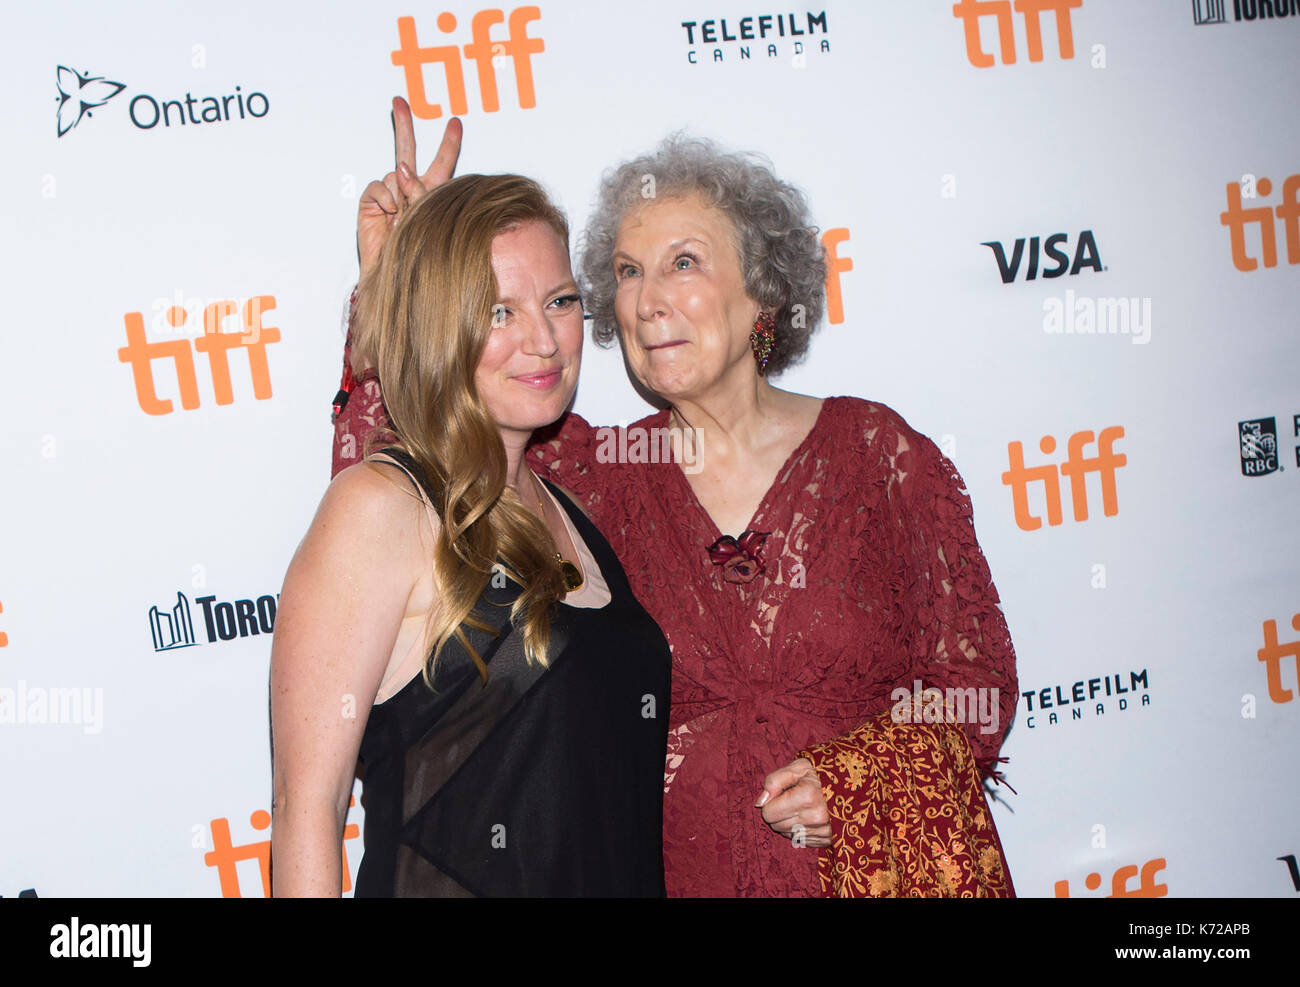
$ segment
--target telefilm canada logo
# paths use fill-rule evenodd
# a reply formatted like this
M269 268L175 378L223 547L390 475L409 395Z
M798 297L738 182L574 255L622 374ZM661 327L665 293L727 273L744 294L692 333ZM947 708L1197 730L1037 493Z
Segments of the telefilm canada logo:
M229 93L195 95L187 90L182 97L173 94L160 96L142 91L126 101L128 118L137 130L148 130L192 127L206 124L243 121L265 117L269 111L269 99L263 92L245 92L239 84ZM57 101L57 137L62 138L116 98L128 88L126 84L60 64L56 69Z
M748 14L726 17L699 17L680 21L687 62L694 65L705 63L781 62L795 68L806 68L808 54L829 54L831 50L826 10L810 11Z
M197 597L194 601L201 609L205 640L197 639L191 602L183 592L177 590L175 604L151 606L148 617L155 652L181 649L205 643L209 644L273 632L279 594L266 594L253 599L239 599L232 601L220 601L213 595Z
M1094 719L1104 717L1108 712L1115 713L1124 712L1131 708L1151 705L1148 670L1144 668L1139 672L1116 673L1079 680L1067 685L1058 684L1020 693L1026 704L1026 727L1032 729L1042 725L1055 725L1065 720L1083 720L1087 716Z
M1300 0L1232 0L1232 20L1236 22L1262 20L1273 21L1300 16ZM1228 24L1227 9L1227 0L1192 0L1193 23L1198 25Z

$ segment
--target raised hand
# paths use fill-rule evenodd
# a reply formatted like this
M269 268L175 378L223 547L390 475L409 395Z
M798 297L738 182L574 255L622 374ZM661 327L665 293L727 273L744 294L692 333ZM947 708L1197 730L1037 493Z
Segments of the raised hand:
M463 133L461 121L455 116L448 121L438 150L428 169L421 175L416 170L416 146L411 112L406 100L396 96L393 100L393 118L395 142L395 169L379 180L371 182L363 192L358 210L357 239L361 273L363 277L377 264L381 249L395 223L405 209L427 192L447 181L453 176L460 151Z

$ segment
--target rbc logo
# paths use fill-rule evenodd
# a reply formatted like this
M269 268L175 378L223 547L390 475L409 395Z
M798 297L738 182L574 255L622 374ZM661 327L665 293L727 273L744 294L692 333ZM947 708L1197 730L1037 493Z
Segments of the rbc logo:
M1272 473L1279 469L1277 450L1276 422L1274 417L1239 422L1240 455L1242 475L1247 476L1260 476Z
M519 105L523 109L535 108L536 100L530 56L544 51L544 41L526 35L527 24L540 18L539 7L525 6L513 10L509 16L507 41L493 41L490 36L491 28L507 19L501 9L488 9L475 12L471 22L472 42L463 47L464 56L475 63L482 107L485 112L497 112L500 108L496 71L506 56L512 59ZM424 65L432 63L443 63L451 115L464 115L468 109L464 72L461 57L462 48L454 44L420 48L414 17L398 18L399 48L391 52L392 64L404 70L409 102L413 115L421 119L434 119L443 115L443 105L428 101L424 77ZM445 35L455 31L458 23L454 13L442 12L436 19L437 29Z

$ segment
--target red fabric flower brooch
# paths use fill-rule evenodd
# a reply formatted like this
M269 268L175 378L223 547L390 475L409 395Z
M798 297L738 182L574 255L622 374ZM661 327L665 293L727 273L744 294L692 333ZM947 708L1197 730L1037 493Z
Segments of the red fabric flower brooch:
M739 584L748 583L765 570L765 564L762 558L762 544L771 532L759 532L747 529L738 539L727 534L716 540L707 550L713 564L723 566L722 575L725 581Z

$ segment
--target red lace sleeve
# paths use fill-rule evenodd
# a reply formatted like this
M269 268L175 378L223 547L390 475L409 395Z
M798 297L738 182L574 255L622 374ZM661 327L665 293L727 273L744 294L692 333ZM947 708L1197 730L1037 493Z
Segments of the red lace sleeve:
M891 546L899 571L900 645L907 648L906 681L896 683L909 698L901 702L896 688L891 708L844 735L800 751L816 768L830 817L833 847L819 858L822 893L837 895L1015 895L999 840L978 780L995 776L1000 745L1014 715L1018 695L1014 651L986 561L976 541L971 503L959 474L936 446L888 409L878 406L866 423L891 507Z
M366 438L375 430L389 427L390 423L384 405L377 375L372 370L354 379L350 362L352 341L351 322L355 315L356 293L354 289L349 309L349 326L343 353L342 377L339 392L335 399L331 478L347 467L364 459Z
M610 531L623 528L619 493L623 485L623 477L616 463L602 461L610 458L599 455L604 436L614 436L615 429L594 428L580 415L570 413L556 423L537 432L528 450L529 466L574 495L581 506L607 537L614 538Z
M914 679L921 680L922 688L943 690L945 706L968 735L982 777L995 777L1000 745L1014 717L1018 694L1014 649L989 569L976 538L971 502L956 468L929 439L909 430L899 433L911 448L898 454L898 465L906 471L899 485L899 497L910 532L914 569L920 577L913 588L918 630L912 653Z

